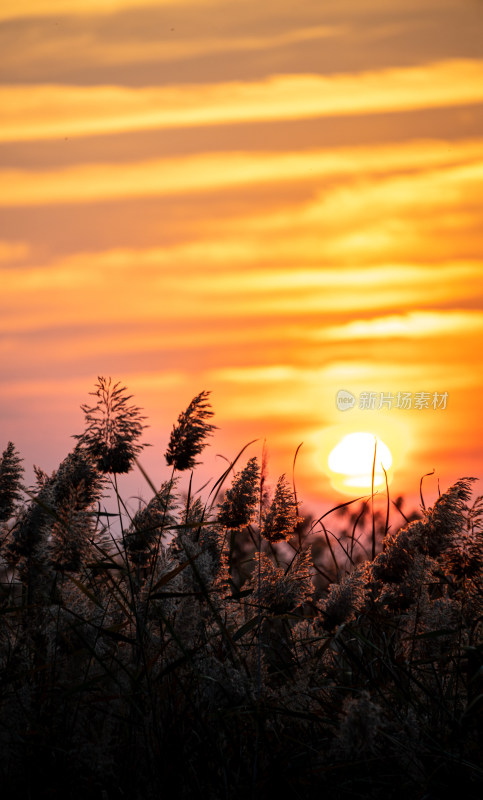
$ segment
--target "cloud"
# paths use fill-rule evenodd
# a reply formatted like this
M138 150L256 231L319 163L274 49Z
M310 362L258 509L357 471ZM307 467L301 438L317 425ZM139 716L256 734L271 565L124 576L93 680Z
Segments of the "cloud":
M428 65L329 76L311 75L272 76L262 81L188 85L134 89L116 86L72 87L59 85L9 86L0 89L0 101L4 117L0 133L0 141L25 141L35 139L74 137L142 130L241 123L261 121L308 119L337 115L356 115L453 106L483 102L483 60L460 59L436 62Z
M115 65L129 65L146 63L169 63L209 56L257 51L265 52L272 49L307 43L342 36L346 30L341 26L330 26L316 25L272 33L235 35L229 34L215 38L204 32L186 36L173 35L168 27L164 39L161 32L154 42L148 38L149 30L143 39L124 38L121 34L115 37L97 35L91 28L79 29L78 25L61 33L47 24L43 30L35 26L22 33L23 46L19 48L17 39L8 34L2 42L2 68L5 76L14 75L18 81L29 79L35 81L47 70L53 75L65 70L65 65L69 63L69 70L83 69L87 52L89 56L89 64L98 68Z
M343 325L327 327L319 332L319 340L348 341L390 339L397 338L421 339L419 338L475 334L480 335L483 331L483 312L477 311L446 311L410 311L405 314L392 315L352 321Z
M143 9L172 8L178 6L209 9L218 6L221 10L226 4L226 0L142 0L142 4L134 0L69 0L67 9L65 0L6 0L0 7L0 19L7 19L29 17L70 15L74 16L95 15L111 15L125 11L139 12L140 5ZM352 13L370 17L387 11L387 0L366 0L362 6L359 0L338 0L337 4L324 10L327 16ZM269 15L283 11L288 15L292 13L299 18L301 9L298 4L292 5L284 0L265 0L261 8ZM454 8L454 0L425 0L424 5L425 10L433 9L440 11ZM308 14L319 11L319 0L305 0L304 11ZM405 0L405 10L421 10L421 0ZM260 11L260 3L247 0L244 4L248 7L251 16Z
M66 14L73 15L111 14L125 9L136 8L135 0L69 0L67 9L65 0L8 0L0 6L0 19L10 19L41 16L57 16ZM198 6L209 6L215 4L217 0L142 0L142 7L172 7L177 5Z
M61 203L88 203L101 200L140 197L159 197L186 193L221 190L241 186L292 181L312 181L337 178L366 179L360 190L366 194L364 204L368 209L387 204L388 199L403 205L425 202L441 205L461 194L462 185L480 183L483 166L483 140L451 142L426 140L413 142L361 147L353 147L278 153L256 152L207 153L137 162L108 164L80 164L57 170L0 170L1 189L0 206L43 205ZM362 204L360 192L346 187L338 193L333 204L333 217L341 220L345 214L359 213ZM403 174L389 177L386 183L367 184L368 177L392 172ZM327 217L329 210L327 201L323 213ZM451 196L442 194L442 185Z
M195 258L195 250L182 246L151 251L111 251L103 254L83 253L48 264L14 270L0 269L2 292L0 298L0 331L5 334L63 328L73 326L123 325L128 329L130 325L150 322L176 326L179 331L187 323L195 336L193 325L212 323L213 329L223 330L229 320L232 327L236 320L241 328L260 322L302 322L312 315L336 315L376 311L389 308L412 308L477 296L481 291L481 266L479 262L438 264L436 280L434 265L383 264L369 268L321 268L303 269L264 267L255 258L236 266L227 258L210 263L205 255L205 262Z
M9 263L25 260L29 255L31 251L30 245L26 242L6 241L0 240L0 264L4 263L8 266Z
M429 365L422 360L411 359L410 363L395 364L389 351L384 351L376 363L364 356L328 361L320 366L279 363L261 366L220 367L207 371L207 379L214 385L222 385L230 407L230 413L239 418L270 418L274 413L287 414L303 420L305 415L316 415L321 408L334 421L362 425L380 424L380 419L375 420L370 411L356 408L347 416L343 417L337 408L335 400L337 391L344 387L358 396L365 391L392 393L396 395L398 391L420 392L425 391L441 393L455 391L481 385L481 379L468 368L451 375L446 364L439 360ZM405 411L394 409L392 413L395 426ZM255 388L257 393L257 403L251 402ZM430 418L431 411L427 412L425 421L435 422Z

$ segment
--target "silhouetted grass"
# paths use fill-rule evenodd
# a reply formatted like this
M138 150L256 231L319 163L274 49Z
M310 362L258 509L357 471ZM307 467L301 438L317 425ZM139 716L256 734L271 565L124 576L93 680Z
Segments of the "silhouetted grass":
M394 504L404 523L398 530L389 526L389 497L385 513L373 512L370 495L357 509L347 502L316 520L301 520L295 488L281 475L269 491L266 468L241 450L205 499L179 490L179 471L192 469L213 430L207 391L196 396L174 426L166 456L172 470L148 503L131 516L117 489L116 474L136 466L143 418L122 387L99 378L96 407L85 407L86 431L52 477L38 471L36 489L22 492L21 459L9 442L0 462L1 551L4 567L0 611L0 706L1 786L5 797L117 800L121 798L267 798L290 795L296 798L411 798L480 797L483 784L482 514L483 498L470 502L472 478L463 478L439 497L433 507L405 520L400 497ZM118 499L118 534L112 534L112 518L102 511L102 495L110 487ZM339 525L336 534L328 528L328 516Z

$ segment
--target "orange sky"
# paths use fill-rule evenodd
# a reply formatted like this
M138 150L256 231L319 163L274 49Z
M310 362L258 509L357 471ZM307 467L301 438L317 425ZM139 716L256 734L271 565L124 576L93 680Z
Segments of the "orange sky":
M30 478L34 462L50 472L70 448L84 424L80 407L100 374L125 383L150 420L144 463L156 484L167 475L162 455L175 416L203 389L211 390L218 430L200 473L198 484L219 473L245 443L258 437L248 455L258 454L266 438L272 481L282 472L291 474L294 451L303 440L297 463L297 489L311 511L348 499L333 488L327 470L327 453L347 433L367 430L384 440L393 453L391 495L418 496L420 476L436 468L434 477L426 480L428 501L462 475L482 476L483 227L480 219L483 196L483 5L475 0L307 0L244 0L7 0L0 7L1 86L0 91L0 403L1 449L12 439L24 457ZM448 393L446 408L358 408L363 392L391 394ZM335 394L343 388L357 398L353 409L339 411ZM146 491L137 474L127 483L128 492Z

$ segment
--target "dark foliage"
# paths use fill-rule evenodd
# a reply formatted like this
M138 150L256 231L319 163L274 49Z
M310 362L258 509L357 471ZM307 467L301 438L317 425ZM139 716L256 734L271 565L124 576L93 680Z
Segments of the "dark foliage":
M356 531L365 510L346 517L343 530L335 533L321 524L300 525L295 499L283 475L277 482L271 504L260 503L260 471L254 458L236 475L217 511L189 491L183 502L173 476L131 520L119 518L120 533L109 542L99 507L105 476L99 468L99 451L92 451L83 440L50 477L37 470L38 491L20 506L17 495L4 531L9 567L0 598L0 781L3 797L75 800L158 800L166 795L186 800L266 800L288 796L302 800L369 798L376 800L444 800L455 795L474 800L483 795L483 590L483 498L470 501L471 479L463 478L441 495L433 507L399 529L365 520L378 533L376 556L370 559ZM200 394L182 417L171 451L173 466L191 461L213 426L207 425L206 393ZM325 582L315 587L316 570L323 572Z
M14 513L16 505L21 497L21 480L23 475L22 460L17 452L13 443L9 442L0 460L0 523L8 521Z

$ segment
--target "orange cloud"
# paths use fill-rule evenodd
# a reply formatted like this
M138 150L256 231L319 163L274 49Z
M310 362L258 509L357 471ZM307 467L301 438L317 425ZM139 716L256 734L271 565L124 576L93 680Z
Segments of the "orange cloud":
M16 262L25 259L30 253L30 246L26 242L4 241L0 241L0 263Z
M59 15L64 14L75 15L108 14L125 9L136 8L135 0L69 0L67 9L65 0L8 0L0 6L0 19L6 19L26 17ZM216 0L143 0L143 7L153 6L158 7L179 5L183 4L209 6L216 4Z
M66 62L72 63L76 58L82 64L87 50L89 54L89 62L99 67L117 64L139 64L145 62L163 63L195 58L201 56L242 52L261 51L344 35L344 29L340 26L314 26L306 28L293 29L279 33L263 35L249 35L214 37L199 35L195 38L173 38L172 34L163 39L152 41L147 40L99 39L94 35L81 31L69 30L60 37L44 38L35 38L28 47L19 49L16 41L6 42L3 53L3 70L17 70L19 75L25 75L25 68L28 67L30 75L34 74L34 70L47 64L52 68L61 69Z
M483 312L477 311L409 311L404 314L385 316L369 319L356 320L339 326L328 327L320 331L320 339L333 340L337 341L344 340L356 341L362 339L410 338L433 337L460 335L475 333L480 335L483 331Z
M306 119L336 115L353 115L443 107L483 102L483 60L460 59L436 62L422 66L381 70L329 76L303 75L274 76L258 82L236 82L202 85L190 85L136 89L110 86L83 87L52 85L29 85L11 86L0 89L0 105L3 114L0 141L12 141L85 136L139 130L200 126L261 121Z
M355 193L352 187L337 189L335 195L326 192L322 203L317 205L327 219L329 212L336 223L345 220L347 215L360 214L361 208L374 209L389 202L400 206L421 203L443 204L460 198L464 184L480 184L483 171L483 139L461 141L449 144L445 141L427 140L372 146L276 153L259 152L209 153L129 163L76 165L57 170L0 170L1 187L0 206L11 206L62 203L83 203L116 198L164 196L189 192L212 191L261 183L281 183L291 181L314 181L319 178L366 177ZM403 174L389 176L386 182L372 184L367 181L369 175L383 175L391 172ZM316 223L317 207L310 210L311 224ZM303 217L307 210L297 211L296 219ZM285 228L286 218L279 218L279 224ZM290 210L291 223L294 219Z
M410 308L474 296L481 279L481 265L477 263L459 263L439 264L437 281L432 265L385 265L362 269L336 268L292 269L262 268L256 263L226 271L226 261L200 271L198 262L183 262L183 247L145 253L116 251L99 255L87 253L38 267L26 267L14 270L0 269L2 292L0 298L0 330L4 333L94 324L102 320L103 325L161 320L175 323L215 320L218 330L224 319L237 320L245 328L247 319L284 317L287 325L292 317L311 314L336 314L384 309L388 306Z

